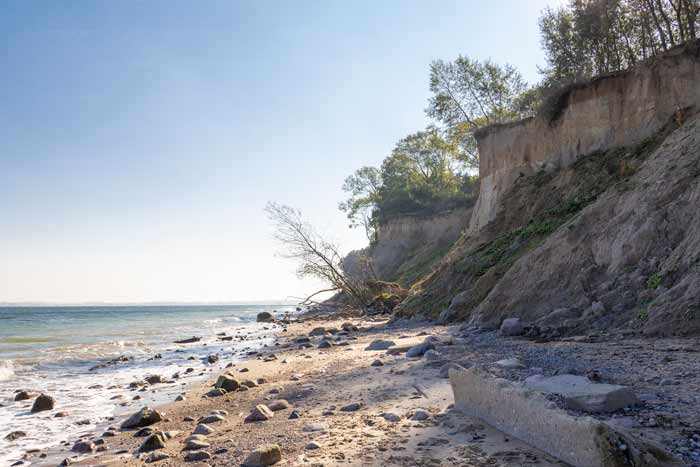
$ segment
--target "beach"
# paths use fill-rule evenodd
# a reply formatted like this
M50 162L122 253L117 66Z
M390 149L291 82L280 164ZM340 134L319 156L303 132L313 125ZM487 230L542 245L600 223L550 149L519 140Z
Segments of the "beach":
M301 314L258 325L274 332L269 342L247 351L243 358L224 358L214 367L201 372L201 381L185 387L178 381L126 386L130 398L144 394L167 396L168 402L145 403L142 399L129 405L128 411L65 441L61 446L25 453L23 465L94 465L227 466L250 465L250 453L273 446L279 456L274 465L301 466L555 466L562 462L453 408L454 398L445 369L454 365L482 368L497 377L518 381L534 374L556 374L561 371L583 374L595 367L604 379L627 384L636 391L644 403L600 418L613 423L626 423L635 434L681 453L688 442L683 426L693 426L699 413L683 404L694 400L698 379L686 377L683 388L655 380L678 376L679 372L661 363L656 370L666 373L649 380L650 368L638 368L634 352L619 354L622 345L662 360L670 351L679 358L693 350L696 341L674 340L659 342L630 340L621 344L619 336L589 337L548 343L505 337L494 330L394 320L386 316L363 316L351 311L341 313ZM159 421L134 427L123 428L124 420L146 405L159 413ZM496 363L507 356L520 359L526 364L510 367ZM229 392L215 387L223 380L237 381ZM647 421L655 418L659 422L652 426ZM156 437L158 448L150 450Z

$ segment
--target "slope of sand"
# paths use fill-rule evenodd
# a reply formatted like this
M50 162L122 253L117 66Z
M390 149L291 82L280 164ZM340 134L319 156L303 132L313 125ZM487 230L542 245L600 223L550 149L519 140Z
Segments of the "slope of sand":
M283 452L279 466L435 466L439 465L472 466L526 465L539 466L560 465L551 458L473 419L462 416L450 409L453 399L448 380L438 377L439 365L431 365L429 359L409 359L402 353L393 356L385 351L365 351L365 347L374 339L391 339L399 348L423 342L427 335L444 333L445 327L396 327L379 320L343 319L327 316L288 325L268 353L274 352L278 359L265 362L261 357L235 365L227 370L240 380L264 378L266 382L247 391L230 393L217 397L205 397L214 381L189 391L184 401L171 403L159 408L166 420L152 426L158 430L179 432L159 452L169 457L148 465L167 466L183 465L240 466L249 453L259 446L270 443L278 444ZM27 459L40 465L56 465L55 459L69 458L71 465L113 465L128 466L145 465L149 454L138 451L145 438L134 436L135 431L124 431L113 437L102 438L97 432L92 440L104 439L103 452L78 456L67 449L42 461L37 457ZM207 436L209 459L199 462L185 462L185 440L197 425L196 421L184 421L188 416L195 420L213 410L227 410L226 420L209 424L216 431ZM348 320L360 328L342 339L348 343L325 349L316 348L322 337L311 337L312 348L303 348L293 342L294 337L305 336L315 327L338 328ZM288 400L290 408L276 412L268 421L247 423L243 420L255 406L278 398ZM426 420L410 420L416 409L423 409L430 413ZM361 403L359 410L347 412L340 409L350 403ZM288 419L293 409L299 413L299 419ZM380 360L384 366L371 366L374 360ZM320 431L308 431L310 423L314 425ZM310 450L312 442L319 447ZM271 394L276 388L280 394Z

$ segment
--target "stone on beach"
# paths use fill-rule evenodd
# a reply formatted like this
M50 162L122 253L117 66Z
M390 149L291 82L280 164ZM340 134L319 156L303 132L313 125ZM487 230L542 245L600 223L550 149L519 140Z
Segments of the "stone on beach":
M561 396L566 407L572 409L592 413L612 412L637 403L637 399L633 392L627 387L618 385L594 383L586 377L567 374L550 377L544 377L540 375L531 376L524 381L524 386L530 389L546 393L557 394Z
M270 322L274 321L274 318L272 314L268 312L261 312L257 314L256 321L259 322Z
M96 445L92 441L86 440L80 440L72 446L71 451L78 453L91 453L96 449Z
M244 422L247 423L255 422L264 421L268 420L274 416L274 412L264 404L260 404L255 406L249 415L245 418Z
M322 336L326 333L326 329L323 327L319 327L312 329L308 334L308 336L312 337L317 336Z
M14 398L15 401L21 401L28 400L35 397L39 396L39 393L35 392L22 390L17 393Z
M395 423L400 421L401 417L398 415L393 413L387 412L381 414L381 417L390 422Z
M519 318L509 318L505 319L501 325L500 330L501 334L505 336L517 336L523 334L524 330L524 326Z
M247 456L243 464L244 467L265 467L274 464L282 460L280 447L276 444L267 445L261 446L256 449Z
M266 406L270 409L270 410L274 412L287 409L290 406L287 400L281 399L277 399L272 401Z
M230 375L225 374L219 376L215 384L215 388L223 389L230 392L237 390L240 386L240 382Z
M193 439L191 438L187 440L184 449L188 451L195 451L204 449L210 447L209 443L202 439Z
M372 367L375 367L384 366L384 364L381 360L377 359L375 359L371 364Z
M156 423L162 420L161 414L157 411L148 407L143 407L142 409L132 415L120 425L124 429L145 427Z
M208 452L203 450L198 450L200 451L193 451L188 453L184 458L186 462L194 462L206 460L211 458L211 456Z
M52 410L55 405L55 399L48 395L44 394L40 394L35 400L33 404L31 409L31 413L41 412L42 411Z
M217 414L211 414L200 419L198 423L209 424L224 421L225 417L221 415Z
M214 432L215 430L211 427L206 424L201 423L196 426L194 431L193 432L194 434L207 435L208 435Z
M427 411L423 409L416 409L411 417L411 420L418 421L424 421L430 418L430 413Z
M524 364L517 358L509 358L503 359L498 361L494 363L495 365L505 369L522 369L526 368Z
M5 440L9 441L13 441L23 437L27 436L27 433L23 431L15 431L11 432L4 437Z
M362 404L357 402L355 403L348 404L340 408L341 411L346 412L351 412L358 411L362 406Z
M367 351L377 351L386 350L391 347L397 345L393 341L387 340L383 340L375 340L370 343L365 349Z
M406 356L410 358L414 358L421 357L429 350L436 348L432 340L428 338L423 341L422 343L412 347L406 352Z
M169 458L169 455L165 453L151 453L150 455L145 458L145 462L148 463L154 463Z
M167 437L164 432L156 432L148 437L141 446L140 450L144 452L148 452L153 451L158 449L162 449L166 447L166 443Z
M305 424L302 430L304 432L318 432L325 431L328 429L328 425L324 423L320 422L312 422Z

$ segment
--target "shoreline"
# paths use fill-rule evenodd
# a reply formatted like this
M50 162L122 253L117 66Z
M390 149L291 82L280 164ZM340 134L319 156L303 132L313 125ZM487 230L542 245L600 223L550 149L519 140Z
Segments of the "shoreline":
M330 314L311 317L302 316L280 329L272 345L219 373L212 371L212 378L188 389L185 400L155 407L165 419L150 428L171 434L164 447L150 453L138 451L147 438L135 436L136 430L116 431L114 436L102 437L96 432L91 441L104 440L95 446L105 451L78 456L67 449L32 465L55 466L55 459L67 458L76 466L101 465L141 466L161 456L152 466L195 465L199 467L240 465L257 447L272 443L280 445L282 460L274 465L295 466L343 465L360 466L506 466L527 465L547 467L562 464L547 455L474 419L452 410L453 397L448 380L438 375L445 362L482 367L499 377L518 381L536 372L555 374L559 371L585 372L595 366L606 381L629 384L643 400L642 405L605 417L620 423L639 422L629 428L679 454L684 442L683 430L700 412L683 405L684 400L691 401L699 378L686 381L683 387L635 379L649 373L647 368L634 375L635 353L620 355L620 346L659 357L692 353L697 340L619 340L619 336L599 336L542 343L502 337L491 331L406 322L389 323L386 318L364 318ZM225 411L224 419L208 424L213 431L202 439L202 460L190 462L184 460L192 451L183 450L201 418L214 411ZM239 382L265 380L247 389L213 397L206 396L219 374L229 371ZM269 420L248 423L244 420L258 404L270 404L284 398L290 406L275 412ZM435 351L418 359L405 356L406 349L424 341L428 335L440 340ZM505 356L516 356L528 363L524 369L498 369L494 362ZM380 339L396 342L387 350L365 351L370 342ZM650 400L649 384L665 396ZM346 321L359 329L344 333L340 328ZM335 330L321 334L319 327ZM324 340L333 346L319 348ZM645 421L653 418L659 421L653 425ZM296 410L298 418L289 417Z

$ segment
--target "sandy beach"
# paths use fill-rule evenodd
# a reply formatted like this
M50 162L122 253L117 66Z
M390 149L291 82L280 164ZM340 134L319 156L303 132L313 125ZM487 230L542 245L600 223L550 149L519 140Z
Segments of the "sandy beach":
M242 362L232 363L221 373L235 379L241 388L225 393L213 387L221 375L214 371L206 383L188 389L184 399L156 407L162 420L142 428L121 429L124 418L116 418L104 432L95 432L66 444L63 449L28 453L25 460L40 466L70 465L91 466L103 465L222 466L252 465L248 456L258 448L273 444L279 446L281 458L275 465L302 466L540 466L563 465L548 455L455 410L451 386L443 371L446 363L488 368L493 375L517 381L532 373L552 374L560 370L581 374L595 367L605 380L627 383L645 399L641 405L607 417L668 448L682 448L686 436L684 428L697 422L697 410L688 410L683 401L692 401L696 378L686 378L682 389L666 381L661 374L651 378L650 367L634 372L634 354L621 355L620 347L635 348L660 361L659 370L669 369L668 351L678 356L691 351L696 342L688 340L610 342L590 337L544 343L500 336L497 332L400 321L392 323L383 317L359 317L351 313L318 315L278 324L279 331L272 344ZM505 356L516 356L528 364L520 368L502 368L492 363ZM405 351L431 338L435 348L413 359ZM262 409L261 421L245 420L261 404L276 410ZM152 451L146 448L155 433L163 443ZM168 384L150 384L148 391L163 391ZM656 390L659 396L655 402L647 399L645 392ZM676 370L670 372L670 377L681 374ZM372 344L381 350L367 350Z
M169 435L164 448L151 452L141 451L147 436L137 436L139 429L119 430L120 420L115 420L107 436L98 432L83 438L93 452L77 455L68 444L64 450L31 453L26 458L37 465L53 466L65 459L72 465L117 465L134 466L152 462L161 466L188 465L230 466L243 464L250 453L260 446L273 443L281 448L281 461L276 465L350 465L354 466L403 465L556 465L556 461L533 449L451 409L453 401L448 379L437 377L440 365L426 364L425 359L409 359L403 353L407 347L419 344L429 335L443 335L446 327L386 326L386 319L347 318L328 315L286 325L274 344L255 357L226 369L239 381L249 380L262 383L250 388L214 397L208 395L218 376L188 391L184 400L157 407L164 420L148 427ZM206 424L213 430L202 439L205 443L200 450L185 450L186 440L196 429L198 419L220 410L224 420ZM244 420L258 404L272 405L278 399L287 400L289 407L278 411L268 420L248 423ZM318 343L326 339L321 335L310 337L308 344L304 336L319 333L318 327L339 331L344 323L352 323L356 330L338 335L326 334L333 347L318 349ZM365 350L374 340L391 340L396 344L390 352ZM185 462L187 454L205 451L200 461ZM157 383L151 389L159 391Z

